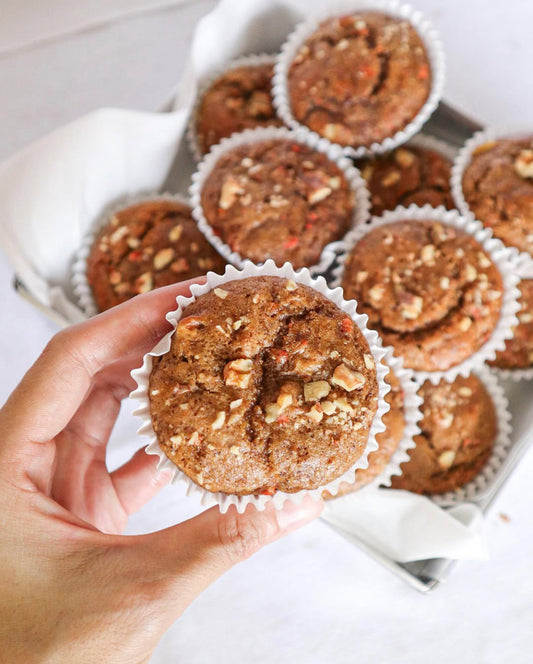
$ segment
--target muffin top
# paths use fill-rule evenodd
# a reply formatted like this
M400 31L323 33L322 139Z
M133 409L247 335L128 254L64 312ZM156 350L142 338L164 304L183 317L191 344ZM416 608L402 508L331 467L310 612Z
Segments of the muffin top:
M290 105L295 119L333 142L346 146L369 146L375 142L380 142L401 130L414 119L428 98L431 85L431 69L423 41L408 21L376 12L363 12L324 20L300 48L290 66L288 74L288 89Z
M497 419L493 402L485 386L475 375L471 374L466 378L460 376L452 383L441 382L435 387L426 380L419 392L423 400L422 410L423 418L419 425L423 433L415 437L416 447L409 451L410 460L401 465L403 475L393 477L391 484L393 488L428 494L444 493L461 487L470 481L478 474L489 458L497 432Z
M361 331L343 311L314 289L278 277L253 277L224 284L202 296L186 308L173 336L170 351L154 360L149 389L152 420L159 443L169 458L194 481L209 491L242 495L317 488L340 476L356 462L365 448L374 415L377 409L378 387L373 357Z
M400 205L406 207L412 204L420 206L428 204L434 207L442 205L448 209L454 208L450 187L451 162L436 151L418 147L407 146L399 148L385 155L359 161L358 166L370 192L372 215L379 215L385 210L392 210Z
M494 235L503 241L506 245L516 247L533 255L533 136L519 139L503 139L486 143L480 146L473 152L470 163L464 173L462 183L464 197L475 217L493 230Z
M196 114L196 136L200 151L204 154L215 144L233 133L261 126L281 126L282 122L276 115L272 104L271 83L273 72L273 64L261 64L237 67L226 72L217 78L202 95Z
M459 229L439 222L406 220L395 223L383 224L373 229L358 242L347 259L343 279L344 297L357 299L359 310L369 315L369 326L379 331L385 344L393 346L397 354L403 356L405 367L424 371L447 370L470 356L489 339L498 321L502 302L503 286L501 275L489 256L475 239Z
M204 238L191 216L191 210L189 206L171 200L152 200L132 205L117 212L97 235L87 260L87 278L99 311L103 311L141 293L163 286L200 276L211 270L222 272L226 262Z
M221 155L202 187L201 200L204 215L216 234L234 251L256 263L272 258L279 266L288 260L296 269L316 264L325 245L342 237L353 223L354 195L342 170L322 153L283 138L252 143L236 147Z
M533 366L533 279L524 279L519 283L518 287L521 293L519 301L521 308L517 315L519 323L514 329L512 338L506 341L505 350L497 352L496 359L488 364L493 366L504 369L527 368Z

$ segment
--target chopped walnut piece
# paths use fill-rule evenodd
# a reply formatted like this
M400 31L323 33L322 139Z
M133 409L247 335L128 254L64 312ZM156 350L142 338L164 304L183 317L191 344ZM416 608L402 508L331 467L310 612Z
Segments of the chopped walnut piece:
M323 200L329 196L333 191L331 187L327 186L323 186L309 192L307 199L311 206Z
M225 422L226 416L225 412L223 411L219 411L215 419L211 425L212 430L218 430L222 428Z
M189 262L183 257L181 257L171 263L170 268L171 271L178 274L187 271L189 268ZM200 260L199 263L200 265Z
M342 412L351 413L355 412L354 411L353 407L349 404L346 398L347 397L339 397L334 400L334 405Z
M279 195L275 194L272 194L269 199L269 203L270 207L275 208L279 208L284 207L289 204L289 201L285 198Z
M215 288L213 292L214 292L215 295L221 299L226 299L229 293L223 289L221 288Z
M282 388L276 402L279 407L279 411L280 413L287 408L293 403L293 399L292 394L286 391Z
M366 382L364 376L359 372L352 370L343 363L335 367L331 380L332 383L350 392L356 389L360 389Z
M442 469L447 470L452 466L456 456L456 453L452 450L446 450L439 455L438 460L439 465Z
M335 403L329 400L324 400L320 404L325 415L330 415L334 414L336 410L336 407Z
M514 163L514 169L517 174L522 178L533 178L533 149L525 149L520 152Z
M423 298L419 296L415 296L409 293L407 293L406 301L401 304L401 313L402 317L408 320L416 320L422 312L423 306Z
M229 452L232 454L236 456L240 456L241 455L241 451L238 445L232 445L231 447L230 445Z
M153 287L153 281L151 272L146 272L139 276L135 281L135 285L137 293L145 293L151 291Z
M175 435L170 437L170 439L169 439L173 449L177 449L177 448L183 441L183 439L181 435Z
M297 283L292 279L290 279L286 282L285 289L291 292L296 290L298 286L297 287Z
M319 404L314 404L312 407L306 414L311 420L317 424L320 423L323 418L323 414L322 409Z
M447 290L448 289L450 285L450 281L448 277L442 277L440 280L440 286L443 290Z
M466 386L465 386L458 388L458 394L463 397L467 398L472 396L472 389Z
M383 285L378 284L378 285L373 286L369 291L369 296L372 301L377 302L381 301L383 297L385 290Z
M476 268L472 265L468 263L465 270L465 274L467 282L472 282L476 280L477 276L477 272Z
M461 331L465 332L469 330L472 324L472 320L469 317L465 316L459 321L458 326Z
M109 281L112 285L116 285L122 282L122 276L120 272L116 270L112 270L109 276Z
M129 248L134 249L138 248L141 243L139 239L135 237L130 237L128 238L127 239L127 244Z
M316 381L304 384L304 401L318 401L324 397L328 396L331 390L330 384L326 381L322 380L320 381Z
M406 168L412 165L415 159L414 154L408 150L403 148L398 148L394 153L394 159L402 168Z
M236 179L229 175L224 182L221 189L221 193L219 201L219 207L224 210L228 209L237 201L237 196L245 193L244 190Z
M170 229L168 236L170 241L173 242L177 242L180 238L182 234L183 230L183 228L181 224L177 224Z
M227 363L224 368L223 375L226 385L237 387L244 389L248 387L249 385L253 363L251 359L237 359Z
M129 231L127 226L121 226L118 228L110 235L109 240L110 244L114 244L118 243L121 239L127 235L128 235Z
M428 244L423 247L421 252L421 256L422 262L426 265L431 266L435 265L435 246L432 244Z
M243 402L243 401L242 397L231 402L229 407L230 407L231 410L233 410L241 406Z
M362 270L358 272L356 278L357 283L363 283L368 277L368 272Z
M280 406L276 403L266 404L265 411L265 423L269 424L276 421L281 411Z
M478 252L478 262L481 268L489 268L491 265L491 260L482 252Z
M365 353L364 356L364 362L367 369L371 370L375 368L375 364L373 356L369 354Z
M197 431L194 431L193 433L187 442L188 445L196 445L199 441L199 435Z
M399 171L394 170L387 174L381 181L382 186L387 187L391 186L395 184L399 181L401 176Z
M174 249L169 247L162 249L155 254L153 261L154 269L157 270L162 270L171 263L173 259L175 254Z

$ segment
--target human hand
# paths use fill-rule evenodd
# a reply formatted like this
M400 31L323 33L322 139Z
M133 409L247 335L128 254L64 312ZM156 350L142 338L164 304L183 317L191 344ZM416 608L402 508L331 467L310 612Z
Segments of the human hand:
M129 372L141 363L142 356L171 328L163 315L174 308L177 294L189 295L190 281L143 295L55 336L0 411L0 552L0 630L1 660L7 664L25 662L135 664L147 661L163 633L197 595L224 572L262 547L318 516L322 504L307 499L299 508L288 502L280 513L268 508L262 513L250 505L242 516L232 507L224 516L214 507L183 523L149 535L127 537L120 535L130 515L141 507L169 480L168 474L156 471L157 458L140 451L124 466L109 474L105 462L106 446L122 400L135 385Z

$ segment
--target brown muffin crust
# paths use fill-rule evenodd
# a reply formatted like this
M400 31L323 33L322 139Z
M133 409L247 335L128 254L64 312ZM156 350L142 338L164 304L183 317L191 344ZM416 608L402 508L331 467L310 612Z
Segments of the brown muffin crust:
M221 156L203 185L201 199L204 215L216 234L235 251L256 263L272 258L279 266L289 260L295 269L316 264L324 247L330 242L341 239L353 223L354 195L342 171L323 154L298 143L283 139L274 139L236 147Z
M462 183L464 197L475 217L493 230L494 236L502 240L506 245L516 247L533 255L533 136L519 139L502 139L479 146L474 152L469 165L464 172Z
M295 119L332 141L347 146L369 146L375 142L380 142L401 130L414 119L428 98L431 85L431 71L424 43L408 21L376 12L363 12L325 20L300 48L289 69L288 76L289 102Z
M198 484L210 491L241 495L317 488L335 479L355 463L364 450L377 405L378 388L374 362L367 343L359 329L344 312L317 291L289 280L275 277L255 277L227 283L200 297L187 307L174 335L169 352L154 361L149 388L153 426L160 444L171 461Z
M140 203L121 210L115 214L97 236L87 260L87 278L98 310L103 311L123 302L140 293L202 275L209 271L223 272L225 261L204 238L191 216L191 207L173 201L155 200Z
M520 323L514 329L512 338L507 340L505 350L497 352L496 359L488 364L493 366L504 369L527 368L533 366L533 279L524 279L518 285L521 295L519 300L521 307L517 315Z
M446 370L458 364L479 349L490 337L499 319L503 292L502 277L489 256L474 238L454 227L431 221L406 220L376 227L358 242L347 260L342 283L347 298L358 300L358 310L369 315L369 325L380 333L385 344L394 346L396 355L402 356L406 367L423 371Z
M408 490L420 494L437 494L455 490L470 482L481 470L490 456L497 433L497 419L493 402L483 383L473 374L466 378L460 376L452 383L441 382L436 387L426 381L419 392L424 401L422 406L423 418L419 425L422 431L421 435L415 437L416 447L409 451L410 460L401 465L402 475L392 477L391 488Z
M383 432L376 435L376 440L380 448L369 454L368 459L369 464L367 469L357 469L355 476L355 482L351 484L347 482L342 482L335 497L327 491L323 491L322 498L326 500L342 496L353 492L369 484L383 472L397 448L403 436L405 427L404 408L404 394L399 381L394 371L390 370L384 381L391 386L391 390L384 396L391 409L383 417L383 423L387 429Z
M282 122L276 115L272 104L271 83L273 72L273 64L262 64L237 67L226 72L216 79L203 94L196 115L196 135L199 148L204 155L212 146L233 133L261 126L282 126Z
M442 205L448 209L455 208L450 188L450 161L434 150L408 146L399 148L382 156L361 160L357 164L370 192L372 215L379 215L385 210L392 210L400 205L407 207L412 204L420 206L428 204L434 207Z

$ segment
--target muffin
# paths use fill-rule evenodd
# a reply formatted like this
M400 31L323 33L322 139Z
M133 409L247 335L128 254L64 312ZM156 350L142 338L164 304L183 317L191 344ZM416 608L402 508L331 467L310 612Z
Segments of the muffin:
M351 468L364 451L378 403L378 385L373 357L365 338L353 320L323 295L290 279L263 276L228 282L203 295L185 309L173 336L169 352L155 359L148 383L152 424L160 446L171 461L196 483L208 491L235 495L274 494L277 490L291 493L325 485Z
M351 484L346 482L342 482L335 497L327 491L323 492L322 497L326 500L342 496L354 492L370 483L382 474L403 437L405 428L404 407L404 394L399 380L391 369L384 380L392 388L385 396L385 401L390 405L390 410L383 415L383 423L387 429L383 432L376 435L376 440L380 448L369 454L368 459L369 464L367 469L357 469L355 476L355 482Z
M87 278L98 310L103 311L123 302L136 295L156 288L196 277L211 271L222 272L226 263L201 234L192 218L189 206L170 200L151 200L127 207L117 212L97 235L87 259Z
M513 337L506 342L505 350L497 352L496 359L488 364L492 366L504 369L519 369L533 367L533 279L523 279L518 286L521 295L519 300L521 308L517 315L519 323L513 330Z
M344 172L324 154L299 143L283 138L277 138L236 146L221 154L202 186L200 196L203 215L215 234L241 257L260 263L271 257L279 266L289 260L295 269L316 264L324 247L330 242L340 239L352 225L354 212L354 196Z
M362 160L357 164L370 192L371 215L379 215L385 210L392 210L400 205L406 207L412 204L420 206L428 204L434 207L441 205L448 209L454 209L454 204L450 187L450 176L451 162L436 151L420 147L408 146L399 148L385 155Z
M487 342L499 320L503 297L503 286L501 274L489 256L472 236L453 226L433 221L406 220L393 223L381 224L371 230L355 245L346 261L342 282L346 299L357 299L359 311L369 316L369 326L379 332L385 344L393 346L396 355L403 357L405 367L421 371L446 371L471 356Z
M409 451L410 460L401 465L402 475L392 477L391 488L408 490L420 494L440 494L460 488L472 480L483 468L489 459L497 433L497 419L494 404L485 386L474 374L465 378L460 376L452 383L441 381L436 387L426 380L419 392L423 399L422 411L423 418L419 425L422 433L415 437L416 446Z
M344 146L369 146L374 143L379 143L403 129L415 118L428 98L431 86L432 73L424 42L409 21L376 12L362 12L328 19L322 22L299 49L289 68L287 81L289 102L294 119L327 139Z
M533 136L519 139L501 139L483 144L474 151L462 177L462 189L464 198L474 216L493 230L494 236L502 240L506 245L516 247L533 255Z
M199 151L205 155L214 144L236 132L261 126L281 126L282 122L276 115L272 104L271 83L273 72L273 63L240 66L233 68L216 78L202 94L195 114L194 129Z

